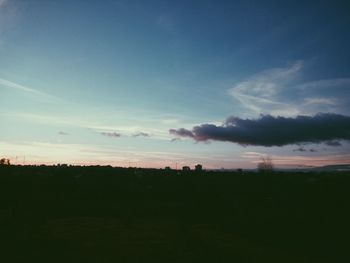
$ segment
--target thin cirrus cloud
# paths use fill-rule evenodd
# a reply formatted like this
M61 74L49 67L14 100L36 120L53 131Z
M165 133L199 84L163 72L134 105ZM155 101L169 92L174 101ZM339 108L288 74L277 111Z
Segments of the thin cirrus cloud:
M293 114L297 114L297 111L290 102L287 102L277 99L281 91L287 88L291 83L299 74L303 66L303 61L299 61L288 67L268 69L253 75L244 80L236 84L228 91L231 96L241 104L244 108L249 110L253 113L259 114L264 113L274 114L275 113L283 113L288 112Z
M286 116L296 116L302 114L314 114L318 112L350 113L350 110L347 101L343 99L349 96L350 78L325 79L303 82L301 80L305 65L304 61L298 61L286 67L274 68L265 70L250 76L244 80L237 83L228 90L229 95L243 107L247 111L249 116L263 114L279 115Z
M39 99L43 99L48 102L57 102L60 100L56 97L51 95L40 91L36 89L30 88L26 86L7 80L2 78L0 78L0 87L13 90L22 92L28 94L29 94Z
M203 124L194 127L190 130L182 128L178 129L170 129L169 132L174 135L180 137L189 137L199 142L214 141L223 141L235 143L245 146L251 145L256 146L264 146L268 147L275 146L281 146L293 144L314 143L327 143L333 146L338 146L339 140L350 140L350 117L342 115L329 113L320 113L314 116L280 117L276 117L269 115L264 115L257 119L243 119L236 117L229 117L223 125L219 126L212 124Z
M0 85L3 87L12 89L26 92L36 94L41 95L44 94L34 89L30 88L24 86L13 82L5 79L0 78Z

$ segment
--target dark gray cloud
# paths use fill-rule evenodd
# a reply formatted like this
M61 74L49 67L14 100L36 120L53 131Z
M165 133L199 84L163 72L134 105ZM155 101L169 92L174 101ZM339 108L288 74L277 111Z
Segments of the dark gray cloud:
M296 151L301 152L305 152L308 150L304 149L306 148L300 147L296 149L293 149L294 153Z
M335 147L343 145L338 141L327 141L325 144L328 146L335 146Z
M101 135L109 137L121 137L121 134L116 132L101 132Z
M318 150L311 148L308 150L303 147L299 147L299 148L293 150L294 152L298 151L299 152L308 152L306 151L313 152L318 152Z
M147 133L143 132L139 132L139 133L133 135L133 137L140 137L141 136L145 137L149 137L151 136Z
M171 129L168 131L172 134L176 135L180 137L190 137L194 138L199 141L199 138L195 138L195 134L193 133L194 132L189 130L182 128L178 129ZM197 125L194 129L198 127Z
M205 142L210 140L219 141L226 141L239 144L245 146L251 145L262 146L282 146L292 144L317 143L328 143L332 142L333 146L339 140L350 140L350 117L342 115L330 113L320 113L314 116L298 116L294 118L290 117L276 117L268 115L264 115L257 119L243 119L231 116L226 121L222 126L210 124L204 124L194 127L190 130L182 128L169 130L170 133L179 137L189 137L199 142Z

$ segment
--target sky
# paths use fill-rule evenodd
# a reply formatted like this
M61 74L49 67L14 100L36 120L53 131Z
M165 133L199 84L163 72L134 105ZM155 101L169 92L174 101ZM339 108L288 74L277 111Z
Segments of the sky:
M10 158L13 164L54 164L58 163L148 167L178 167L200 163L207 169L234 168L255 168L262 157L269 156L276 167L287 168L350 163L350 30L350 18L346 1L158 1L106 0L102 1L0 0L0 157Z

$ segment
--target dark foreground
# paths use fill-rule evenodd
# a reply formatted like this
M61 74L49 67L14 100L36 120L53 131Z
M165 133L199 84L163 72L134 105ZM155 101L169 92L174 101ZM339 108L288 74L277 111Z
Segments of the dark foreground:
M323 174L309 173L258 174L250 173L200 173L190 172L182 174L172 171L121 169L105 167L0 167L0 262L194 262L349 262L350 224L349 204L350 198L350 173Z

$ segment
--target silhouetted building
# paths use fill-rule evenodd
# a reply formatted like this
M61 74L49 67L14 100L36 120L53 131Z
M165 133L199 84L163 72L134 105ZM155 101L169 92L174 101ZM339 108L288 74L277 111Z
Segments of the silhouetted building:
M168 165L167 167L166 165L165 170L171 170L171 169Z

